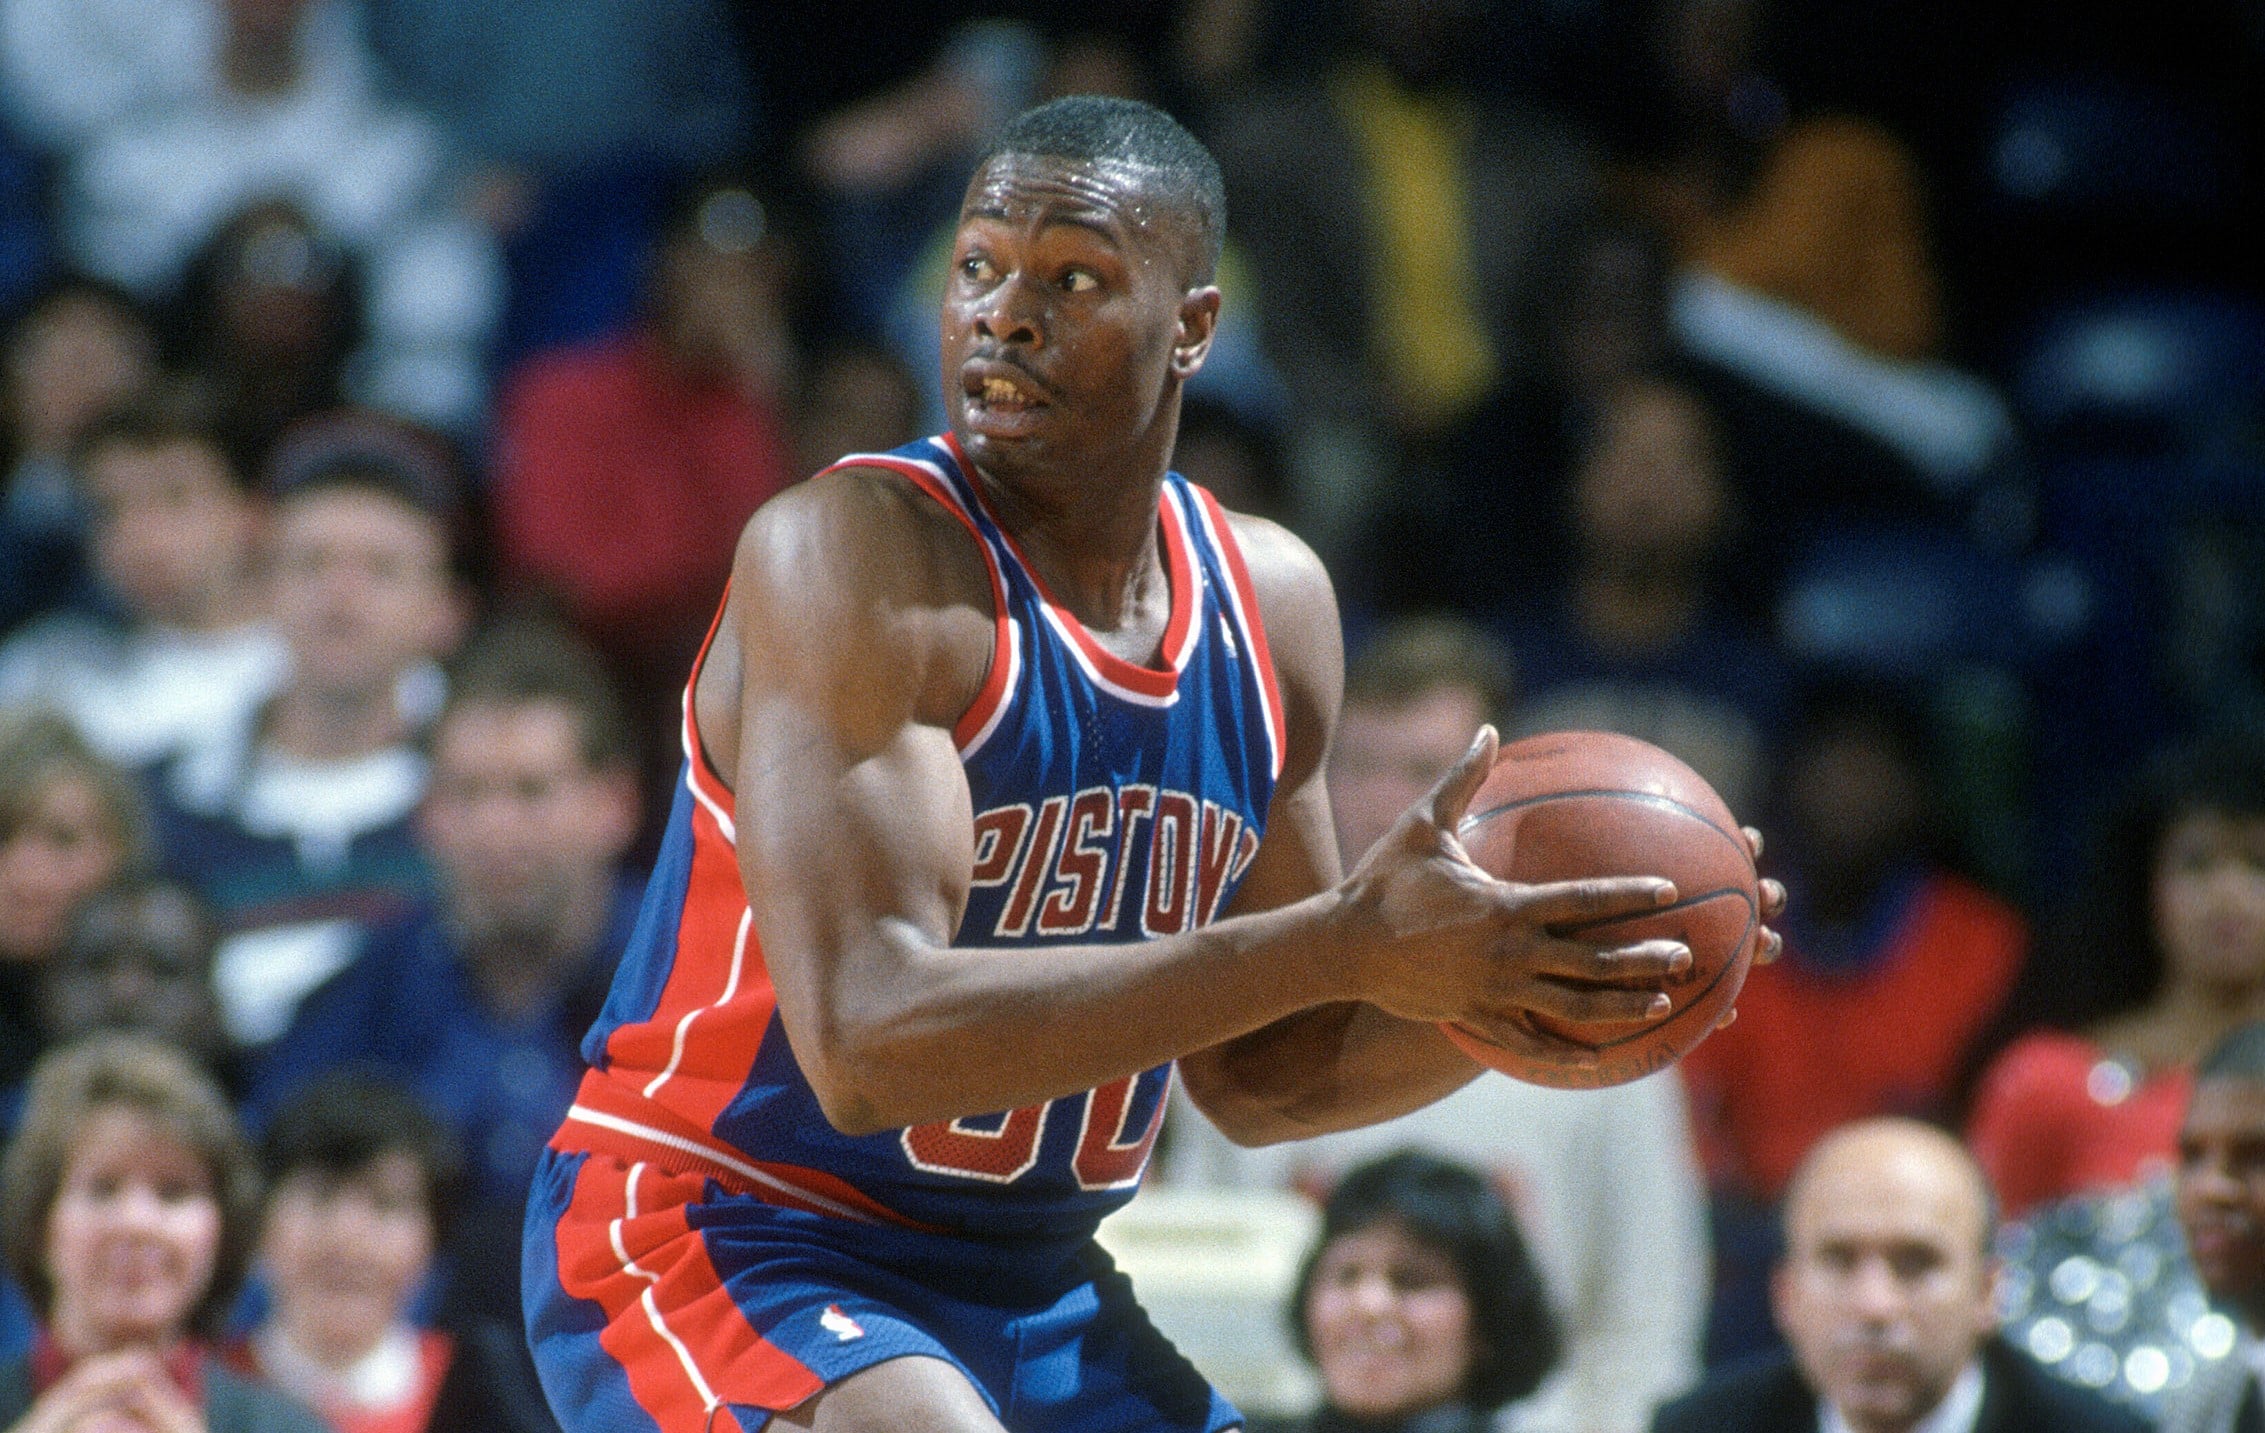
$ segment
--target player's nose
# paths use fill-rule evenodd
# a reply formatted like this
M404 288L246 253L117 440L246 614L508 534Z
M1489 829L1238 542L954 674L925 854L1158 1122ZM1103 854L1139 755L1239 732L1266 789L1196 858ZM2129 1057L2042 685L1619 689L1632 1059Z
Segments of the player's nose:
M982 337L999 342L1035 347L1042 343L1042 329L1027 281L1019 275L1013 275L992 288L974 314L976 332Z

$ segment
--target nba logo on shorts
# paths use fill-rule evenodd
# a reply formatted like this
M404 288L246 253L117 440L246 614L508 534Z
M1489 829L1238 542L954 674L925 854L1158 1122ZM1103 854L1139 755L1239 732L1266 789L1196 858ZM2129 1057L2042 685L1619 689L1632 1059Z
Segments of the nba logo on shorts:
M836 1336L843 1343L865 1336L863 1328L836 1304L829 1304L819 1318L821 1326Z

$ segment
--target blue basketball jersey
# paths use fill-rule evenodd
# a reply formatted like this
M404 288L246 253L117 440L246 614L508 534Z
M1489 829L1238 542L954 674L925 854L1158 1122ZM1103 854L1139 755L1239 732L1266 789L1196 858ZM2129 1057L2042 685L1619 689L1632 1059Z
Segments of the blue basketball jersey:
M957 517L985 557L995 598L994 652L981 693L953 730L972 798L975 840L969 902L954 943L963 946L1056 945L1130 940L1185 931L1219 916L1254 858L1285 748L1281 704L1247 569L1222 511L1208 493L1171 474L1157 511L1171 610L1155 667L1111 655L1052 597L993 514L949 435L837 463L897 472ZM1164 1113L1168 1065L1039 1106L852 1138L829 1125L785 1038L733 853L733 797L705 762L691 712L698 667L685 691L685 769L637 931L584 1053L592 1067L552 1147L605 1153L715 1180L723 1189L842 1218L981 1236L1080 1239L1136 1188Z

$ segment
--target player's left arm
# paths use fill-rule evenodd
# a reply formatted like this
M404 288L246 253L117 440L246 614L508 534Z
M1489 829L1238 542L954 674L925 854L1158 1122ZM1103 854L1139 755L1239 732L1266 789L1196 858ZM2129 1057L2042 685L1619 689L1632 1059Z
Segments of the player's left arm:
M1269 1143L1377 1122L1418 1108L1465 1084L1482 1070L1432 1025L1400 1019L1362 1001L1314 1006L1224 1043L1181 1057L1180 1074L1190 1097L1227 1136L1243 1144ZM1302 542L1275 524L1238 515L1231 518L1250 569L1282 694L1288 746L1260 848L1227 913L1242 914L1281 907L1338 885L1343 873L1324 774L1342 692L1343 656L1339 615L1330 581L1318 558Z

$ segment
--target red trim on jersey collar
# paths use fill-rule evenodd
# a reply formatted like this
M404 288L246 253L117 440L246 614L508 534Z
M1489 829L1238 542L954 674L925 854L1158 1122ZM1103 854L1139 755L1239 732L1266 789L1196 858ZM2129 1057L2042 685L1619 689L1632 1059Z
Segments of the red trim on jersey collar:
M942 437L978 502L1030 580L1061 631L1070 638L1093 669L1106 680L1144 697L1160 700L1175 693L1183 666L1193 648L1193 628L1200 605L1200 588L1187 534L1164 496L1159 494L1157 516L1170 590L1170 612L1161 644L1162 669L1133 663L1105 649L1076 616L1055 598L989 503L974 476L975 470L953 433Z

